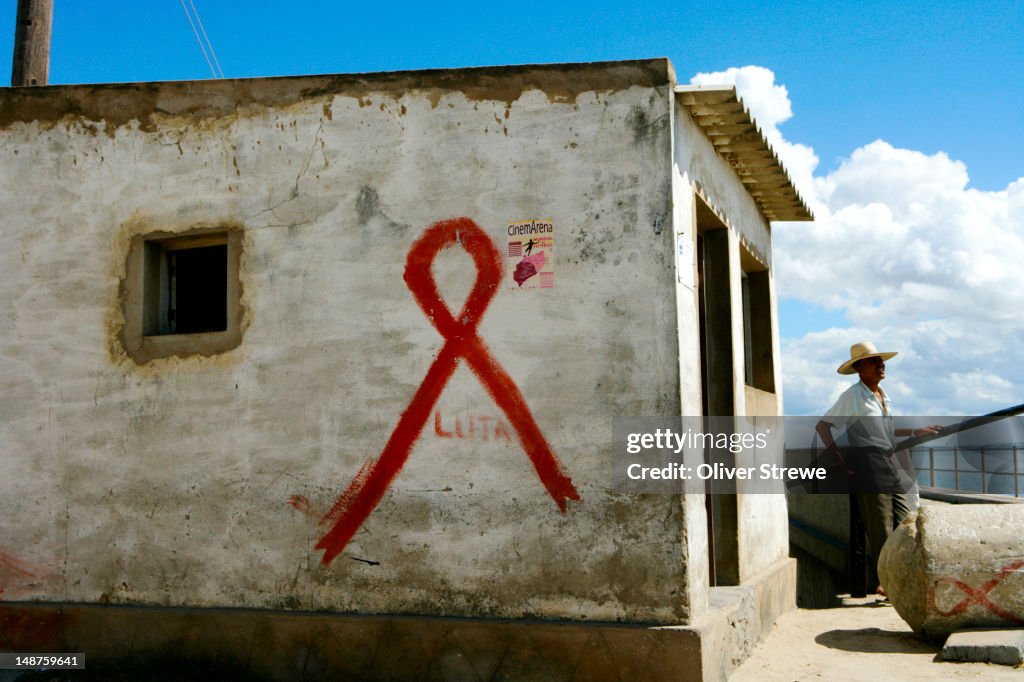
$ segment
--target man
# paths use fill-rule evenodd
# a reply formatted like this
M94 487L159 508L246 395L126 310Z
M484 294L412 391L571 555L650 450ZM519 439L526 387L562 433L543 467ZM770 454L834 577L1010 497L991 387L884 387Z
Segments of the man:
M886 539L910 511L905 490L907 482L901 479L895 454L896 436L912 436L934 433L937 427L927 427L919 429L894 429L890 399L879 384L885 377L885 361L895 356L897 352L880 352L869 340L853 344L850 350L850 358L837 369L838 373L846 375L857 374L860 380L845 391L817 424L816 429L828 453L835 455L847 471L860 513L864 520L874 567ZM842 452L834 443L832 428L844 429L850 446ZM883 596L885 592L880 585L876 591Z

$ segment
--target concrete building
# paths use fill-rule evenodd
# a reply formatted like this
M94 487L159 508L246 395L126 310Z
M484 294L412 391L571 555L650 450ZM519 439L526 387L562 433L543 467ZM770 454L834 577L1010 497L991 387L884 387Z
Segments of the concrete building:
M362 677L513 677L540 671L563 677L721 678L781 612L794 606L795 578L783 496L627 495L611 486L613 418L661 415L778 415L783 409L771 264L771 220L810 220L810 213L733 89L678 86L670 62L660 60L265 79L0 89L0 320L0 449L0 615L6 646L59 647L103 657L127 653L111 632L129 632L132 653L177 642L283 677L344 671Z

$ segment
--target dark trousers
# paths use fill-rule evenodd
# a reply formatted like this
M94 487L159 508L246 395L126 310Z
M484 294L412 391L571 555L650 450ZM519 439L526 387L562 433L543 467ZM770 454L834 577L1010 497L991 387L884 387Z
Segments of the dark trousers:
M893 531L906 517L910 511L905 493L858 493L856 497L858 507L865 524L869 547L870 565L874 571L872 579L877 585L877 563L882 546Z

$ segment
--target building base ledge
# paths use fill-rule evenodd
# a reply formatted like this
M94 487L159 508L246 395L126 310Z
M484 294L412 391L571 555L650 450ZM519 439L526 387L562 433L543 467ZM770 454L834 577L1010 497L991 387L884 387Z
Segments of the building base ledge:
M177 666L199 677L277 680L360 679L424 679L469 680L511 679L594 680L725 680L782 613L795 607L795 562L787 558L739 587L712 588L708 611L693 625L665 626L605 623L467 619L458 618L275 612L239 609L193 609L71 604L0 603L0 652L85 653L87 670L134 674L141 679Z

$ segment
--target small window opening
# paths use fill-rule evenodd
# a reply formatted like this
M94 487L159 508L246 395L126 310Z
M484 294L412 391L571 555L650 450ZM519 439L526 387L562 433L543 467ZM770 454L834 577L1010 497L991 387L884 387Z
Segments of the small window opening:
M747 272L741 273L741 293L743 312L743 331L745 367L745 383L750 386L754 386L754 372L753 370L755 362L752 351L752 316L757 312L751 309L750 294L750 281Z
M239 267L241 257L242 231L234 228L220 229L203 228L183 235L156 233L134 237L128 257L126 275L122 296L125 324L121 337L125 349L136 362L144 363L152 359L171 356L212 355L237 347L241 341L242 327L241 287Z
M186 334L223 331L227 329L228 255L226 238L220 237L224 243L208 245L202 242L198 245L173 241L151 241L146 243L145 335Z
M741 278L742 293L745 384L770 393L775 393L772 318L772 308L769 271L744 250L741 254L742 271Z

